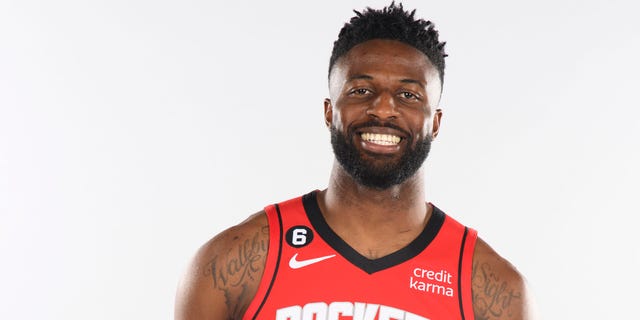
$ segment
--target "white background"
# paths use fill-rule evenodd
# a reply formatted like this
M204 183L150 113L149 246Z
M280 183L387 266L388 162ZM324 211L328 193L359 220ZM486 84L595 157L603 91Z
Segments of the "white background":
M328 134L322 119L322 99L327 96L326 73L331 47L343 23L352 16L351 9L385 6L389 1L224 1L1 1L0 6L0 319L171 319L176 282L190 257L207 239L271 203L325 187L332 161ZM640 262L637 233L638 197L640 190L640 109L639 88L640 24L633 1L493 1L405 1L405 7L418 9L417 15L435 22L449 52L443 99L444 116L440 134L427 163L428 199L474 229L525 274L534 289L544 319L630 319L637 311Z

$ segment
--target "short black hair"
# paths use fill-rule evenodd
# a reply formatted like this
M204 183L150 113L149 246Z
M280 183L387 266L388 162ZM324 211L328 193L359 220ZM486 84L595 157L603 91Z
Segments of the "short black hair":
M445 63L444 58L448 55L444 52L445 42L438 41L438 32L431 21L426 21L422 19L415 19L414 15L416 10L410 12L405 11L401 3L397 5L393 1L389 6L379 10L372 9L368 7L362 13L354 10L356 15L342 28L337 39L334 44L329 64L329 76L336 61L356 45L374 39L383 39L396 40L407 44L424 53L439 72L441 83L443 83Z

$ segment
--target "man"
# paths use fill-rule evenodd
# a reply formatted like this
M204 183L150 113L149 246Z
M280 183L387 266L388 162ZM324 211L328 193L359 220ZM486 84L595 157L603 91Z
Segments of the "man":
M444 43L438 42L438 34L430 22L414 18L414 14L393 3L382 10L369 9L356 15L342 30L334 46L329 69L329 98L324 101L325 119L336 159L327 189L271 206L213 238L199 250L178 289L175 314L176 319L323 319L530 319L526 286L520 274L476 235L475 231L463 226L431 204L425 202L423 163L429 151L431 141L437 136L442 114L438 108L444 72Z

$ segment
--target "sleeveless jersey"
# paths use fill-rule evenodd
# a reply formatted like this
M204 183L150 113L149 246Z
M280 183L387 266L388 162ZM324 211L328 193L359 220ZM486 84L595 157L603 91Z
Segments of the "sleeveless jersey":
M474 319L472 307L471 280L472 257L477 235L476 231L462 225L434 206L432 215L420 235L405 247L387 256L371 260L361 255L334 233L322 216L314 191L301 197L270 206L265 208L269 225L269 245L264 272L255 296L242 319L295 320L386 320L390 319L431 320Z

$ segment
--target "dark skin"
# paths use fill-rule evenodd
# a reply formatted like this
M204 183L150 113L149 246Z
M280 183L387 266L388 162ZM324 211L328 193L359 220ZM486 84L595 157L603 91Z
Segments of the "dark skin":
M356 46L337 62L330 76L330 97L324 101L325 123L343 132L373 118L382 121L390 121L404 130L398 131L384 127L370 128L351 137L371 165L381 165L386 161L397 161L406 149L413 147L407 142L426 137L436 138L443 112L435 107L439 102L441 86L438 72L423 53L408 45L392 40L371 40ZM422 231L434 208L425 203L424 174L421 169L404 182L384 190L371 189L359 184L335 161L328 187L318 194L318 202L326 221L337 234L359 253L371 259L380 258L404 247ZM240 319L255 295L264 269L268 243L268 225L264 212L258 212L242 223L223 232L202 246L194 258L178 289L174 319ZM501 257L483 239L478 239L473 257L472 288L474 314L476 320L533 319L525 280L510 263ZM363 140L361 133L383 134L402 138L398 144L382 145Z

